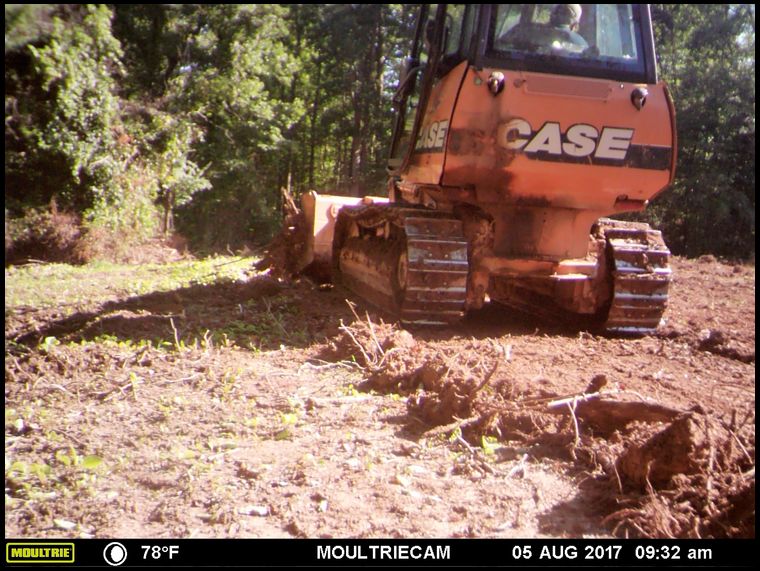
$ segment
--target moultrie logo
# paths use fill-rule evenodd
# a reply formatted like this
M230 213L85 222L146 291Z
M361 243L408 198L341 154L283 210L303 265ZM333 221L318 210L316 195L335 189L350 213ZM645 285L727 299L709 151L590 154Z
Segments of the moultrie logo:
M75 548L73 543L53 542L48 543L30 542L10 542L6 544L6 563L74 563L74 554Z

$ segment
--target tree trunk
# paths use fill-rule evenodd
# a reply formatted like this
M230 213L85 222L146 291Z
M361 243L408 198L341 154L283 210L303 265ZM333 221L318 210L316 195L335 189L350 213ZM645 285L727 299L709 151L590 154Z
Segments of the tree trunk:
M352 98L354 107L353 124L349 162L349 166L350 196L360 196L360 170L362 166L362 147L363 143L362 130L362 109L361 100L359 92L360 86L360 81L354 81L355 91Z
M316 74L314 98L311 115L310 134L309 157L309 164L308 183L310 189L314 189L315 182L315 151L317 144L317 123L320 110L320 105L321 85L320 87L322 63L318 58L316 65Z

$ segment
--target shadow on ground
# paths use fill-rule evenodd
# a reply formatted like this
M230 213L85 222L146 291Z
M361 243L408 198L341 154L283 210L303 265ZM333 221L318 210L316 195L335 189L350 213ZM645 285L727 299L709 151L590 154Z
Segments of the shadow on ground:
M207 285L195 285L165 292L159 292L103 303L95 309L48 321L43 314L38 315L11 339L16 343L34 347L50 336L62 342L89 341L106 338L138 344L147 341L159 344L190 344L210 339L219 346L232 344L264 350L278 348L282 343L296 347L304 347L320 340L320 336L335 334L341 319L349 323L355 318L338 293L321 289L307 281L285 284L266 276L257 276L244 283L231 281Z
M359 318L377 323L394 323L393 316L356 301L353 311L345 300L357 300L356 296L342 287L318 285L306 279L290 282L282 282L266 275L254 277L245 282L231 281L196 285L165 292L156 292L103 303L91 311L81 311L66 317L47 317L44 311L37 312L21 329L10 334L6 318L6 334L12 342L34 347L50 336L65 342L89 341L107 338L112 340L177 345L210 340L217 345L234 345L261 350L277 349L281 344L302 348L338 335L341 323L349 325ZM496 303L490 303L481 309L469 312L459 324L443 328L411 328L414 336L423 341L443 341L464 337L476 339L497 338L506 335L548 335L573 337L583 330L576 325L551 323Z

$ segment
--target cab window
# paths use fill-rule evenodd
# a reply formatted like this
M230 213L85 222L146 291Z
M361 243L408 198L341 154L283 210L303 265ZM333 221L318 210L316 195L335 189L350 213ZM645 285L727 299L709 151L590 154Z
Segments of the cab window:
M475 11L473 6L462 4L446 5L443 35L443 46L441 62L437 75L441 77L465 58L471 41L474 22Z
M511 4L493 6L488 46L490 56L504 60L505 66L530 70L593 76L633 81L643 81L645 71L640 24L632 4Z

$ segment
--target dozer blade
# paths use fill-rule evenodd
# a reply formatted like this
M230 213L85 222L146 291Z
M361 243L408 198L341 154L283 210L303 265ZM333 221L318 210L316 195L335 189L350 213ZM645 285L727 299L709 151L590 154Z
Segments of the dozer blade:
M388 198L374 196L358 197L353 197L319 194L313 190L302 195L301 199L302 209L306 222L306 229L305 244L301 258L298 262L299 271L309 266L312 274L329 277L331 272L333 247L333 241L335 225L340 209L346 206L351 206L388 203Z

